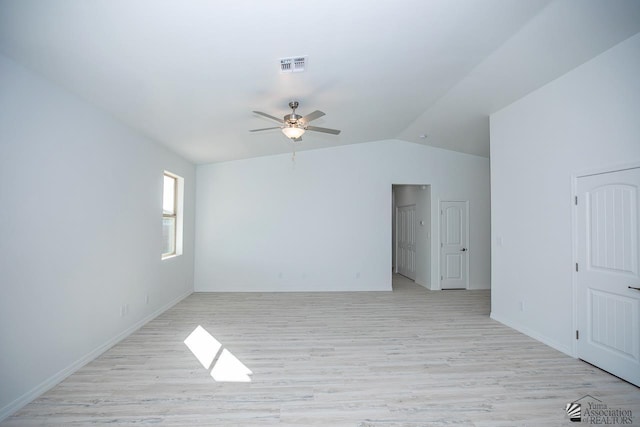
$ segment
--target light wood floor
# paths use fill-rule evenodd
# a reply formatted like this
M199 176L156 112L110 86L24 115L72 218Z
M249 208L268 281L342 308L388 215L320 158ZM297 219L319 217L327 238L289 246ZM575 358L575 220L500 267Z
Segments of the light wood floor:
M400 277L394 279L394 292L338 293L297 293L193 294L2 423L2 427L17 426L152 425L175 426L346 426L356 427L479 426L573 426L564 412L565 404L589 394L614 407L633 410L636 425L640 425L640 389L488 319L490 291L452 291L430 292ZM182 341L200 324L254 373L250 383L216 382Z

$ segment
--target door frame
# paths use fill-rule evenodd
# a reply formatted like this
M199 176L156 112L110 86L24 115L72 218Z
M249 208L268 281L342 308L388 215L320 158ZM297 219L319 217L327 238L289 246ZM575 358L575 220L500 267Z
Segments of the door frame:
M466 281L464 290L470 290L470 248L471 244L470 239L470 217L469 200L438 200L438 216L439 220L438 227L439 237L438 258L439 270L438 274L440 278L438 281L438 289L442 290L443 272L444 268L443 245L443 231L442 233L443 222L442 207L444 203L454 202L459 203L464 203L466 215L466 229L465 227L467 252L466 254L467 260L465 268Z
M578 191L578 179L584 177L621 171L637 168L640 168L640 162L632 162L589 169L573 173L571 176L571 222L572 244L572 264L575 265L578 261L578 207L575 202ZM578 275L576 269L572 267L572 317L573 327L572 331L578 331L579 319L578 312L579 308L578 301ZM577 341L574 333L571 346L571 354L574 358L578 358Z

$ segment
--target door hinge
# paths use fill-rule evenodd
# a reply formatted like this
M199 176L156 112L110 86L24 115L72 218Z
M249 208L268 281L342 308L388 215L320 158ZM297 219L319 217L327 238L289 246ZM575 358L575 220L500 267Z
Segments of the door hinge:
M575 271L578 272L579 270L579 266L577 262L575 264Z
M441 280L443 280L443 276L441 276Z
M575 205L578 205L578 196L576 196L575 195L574 200Z
M576 330L576 340L579 340L579 330Z

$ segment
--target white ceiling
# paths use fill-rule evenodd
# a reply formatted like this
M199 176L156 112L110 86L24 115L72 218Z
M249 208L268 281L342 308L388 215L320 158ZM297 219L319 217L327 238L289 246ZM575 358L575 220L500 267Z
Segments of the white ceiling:
M327 114L312 124L343 130L339 136L308 132L298 150L396 138L483 156L489 155L488 115L640 31L640 0L325 0L318 2L279 0L208 1L204 0L0 0L0 52L91 102L128 125L198 164L289 152L292 145L279 130L249 134L249 129L273 126L273 122L252 113L256 109L279 117L289 112L288 101L299 100L301 115L319 109ZM279 70L279 58L308 54L307 72L282 75Z

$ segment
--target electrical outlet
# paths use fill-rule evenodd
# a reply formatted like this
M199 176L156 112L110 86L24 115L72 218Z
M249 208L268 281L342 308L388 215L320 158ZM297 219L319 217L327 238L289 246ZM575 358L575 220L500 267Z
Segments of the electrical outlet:
M122 304L120 308L120 316L123 317L124 317L129 314L129 304Z

